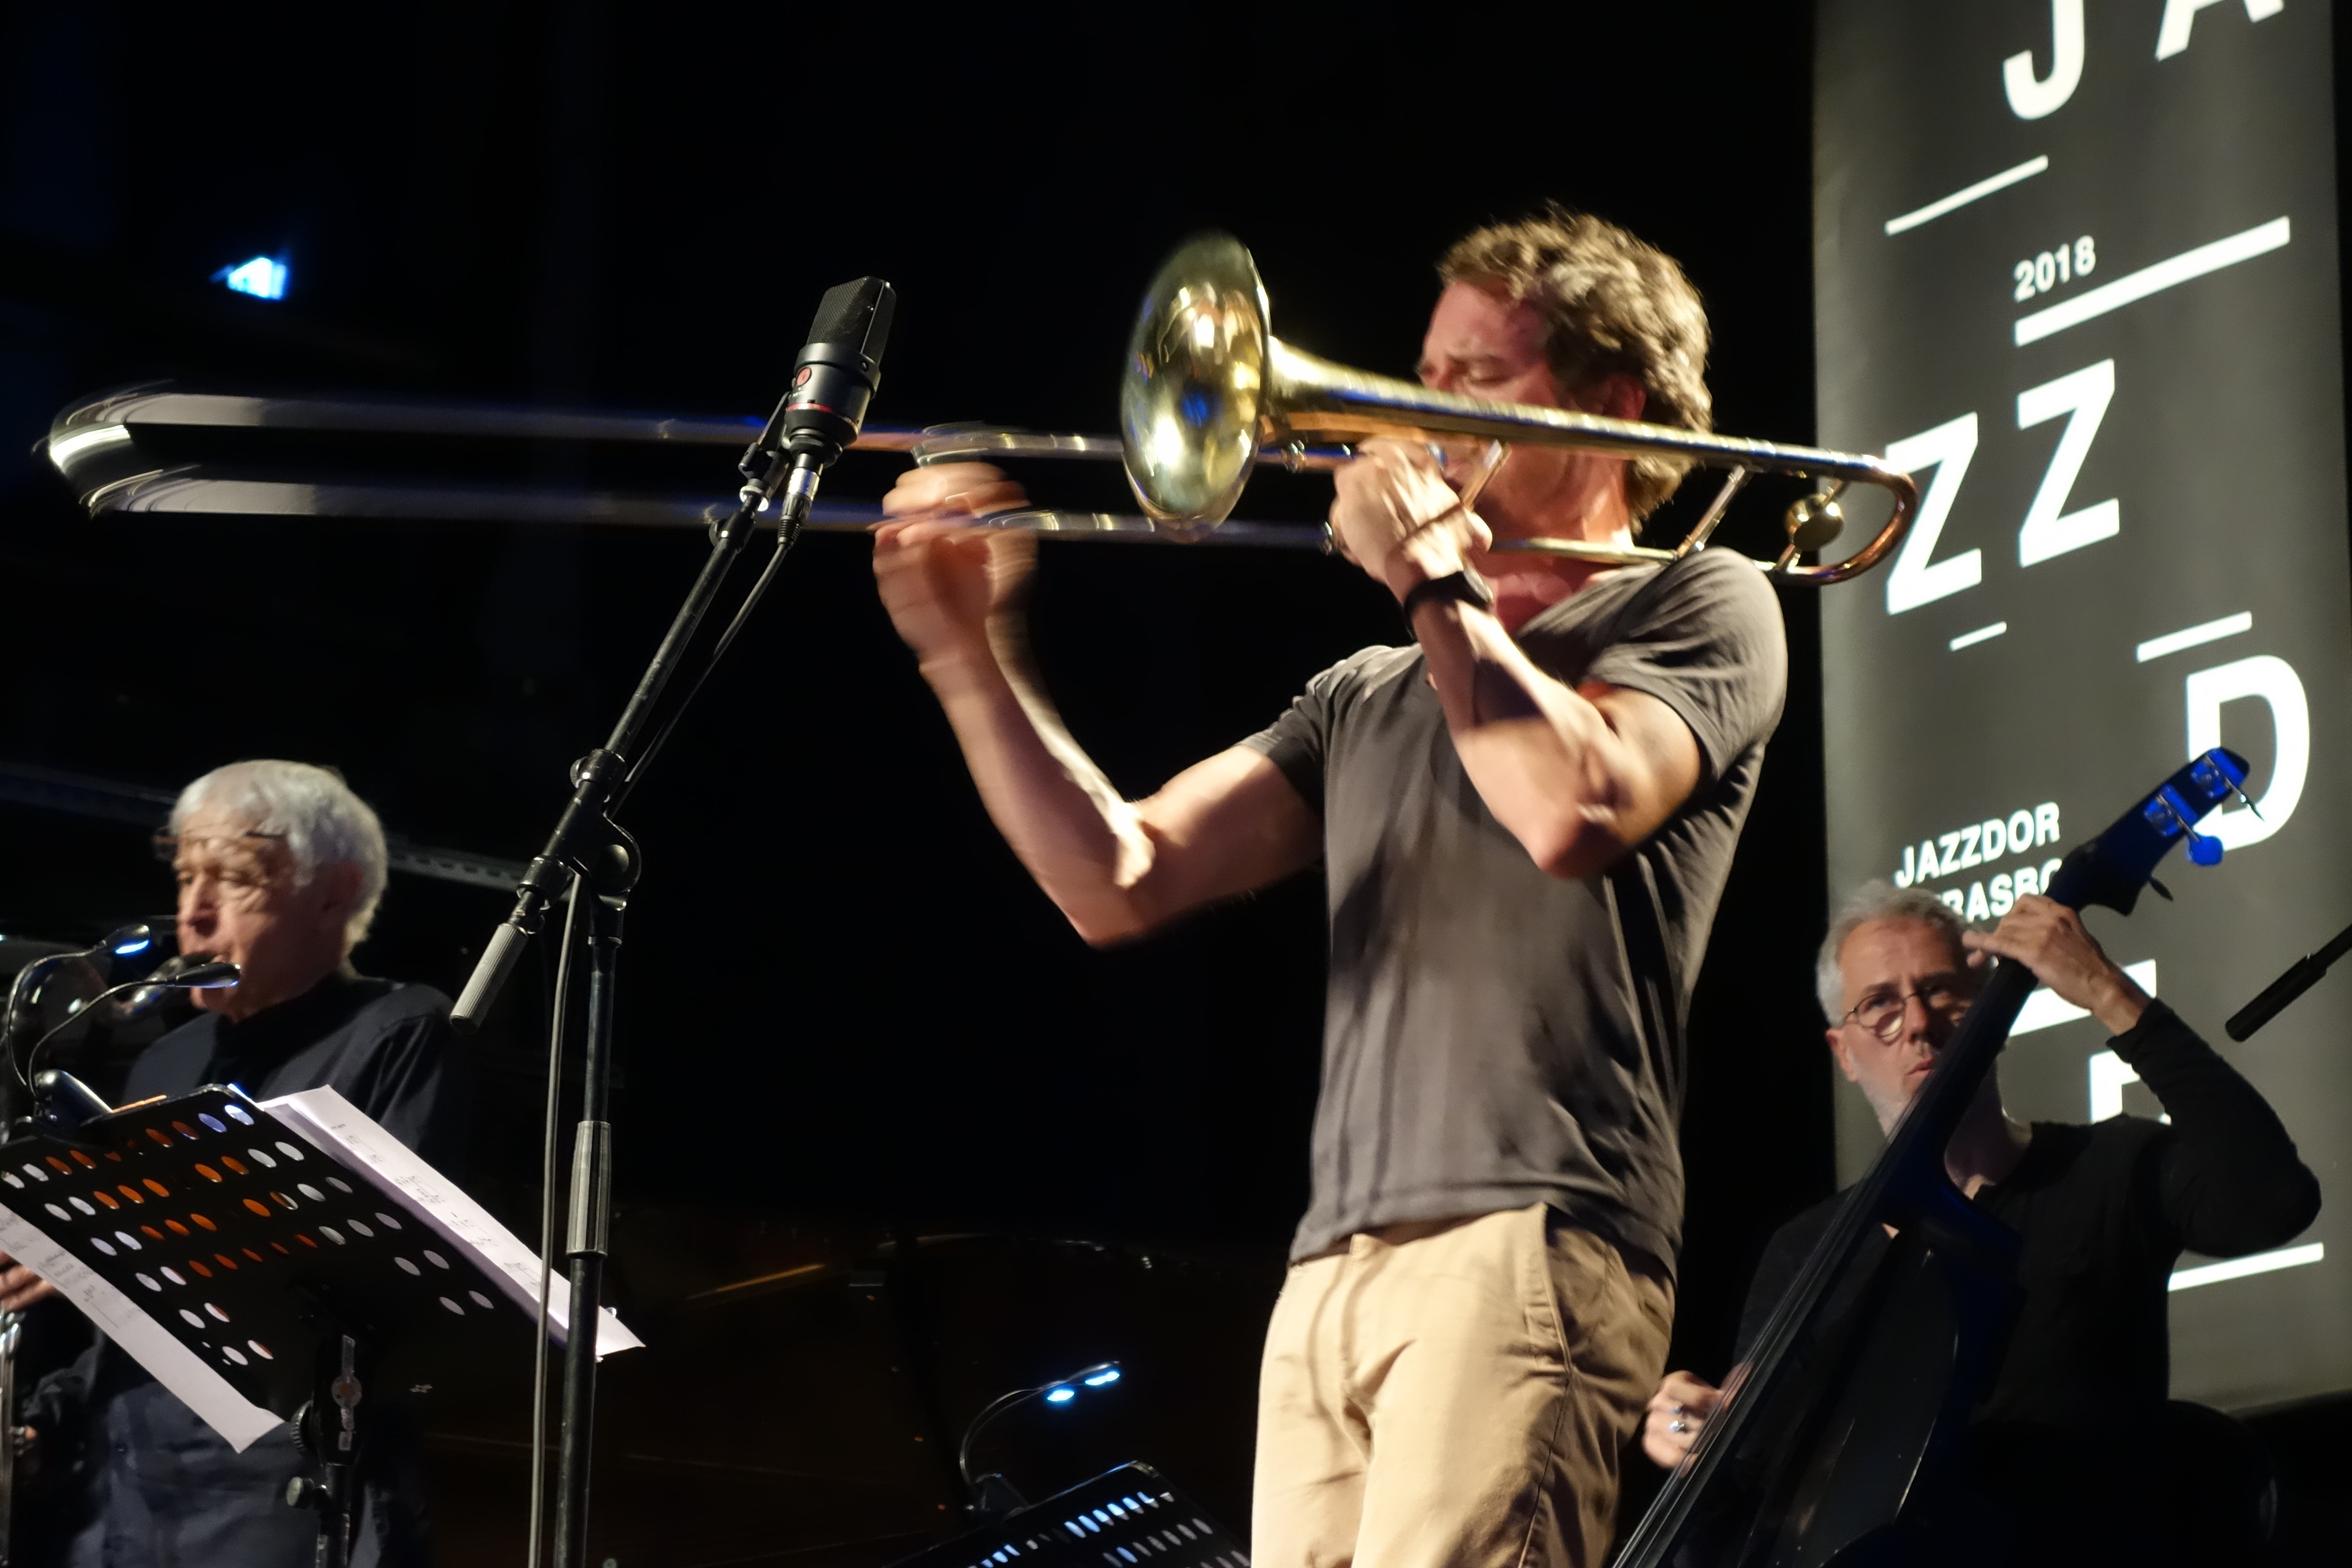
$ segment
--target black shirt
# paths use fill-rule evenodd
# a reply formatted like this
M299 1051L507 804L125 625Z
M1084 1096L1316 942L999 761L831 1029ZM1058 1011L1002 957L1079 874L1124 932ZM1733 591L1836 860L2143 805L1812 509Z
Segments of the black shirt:
M2153 1002L2137 1026L2111 1044L2158 1098L2172 1122L2118 1116L2090 1126L2036 1121L2021 1162L2002 1182L1980 1187L1973 1205L2018 1234L2020 1308L1994 1382L1977 1409L1979 1479L2044 1530L2054 1513L2087 1520L2094 1533L2155 1508L2162 1471L2152 1450L2165 1430L2168 1384L2168 1279L2183 1248L2224 1258L2281 1246L2311 1223L2321 1205L2317 1183L2263 1097L2161 1002ZM1771 1239L1751 1285L1738 1336L1743 1358L1824 1231L1839 1203L1834 1196L1787 1223ZM1862 1260L1875 1259L1888 1241L1874 1226Z
M283 1504L285 1482L309 1468L282 1429L237 1452L103 1335L74 1365L44 1380L28 1403L27 1420L42 1431L52 1468L64 1467L57 1551L37 1555L77 1568L165 1568L173 1563L236 1563L241 1568L303 1568L311 1562L316 1514ZM445 997L432 988L338 974L305 994L236 1023L205 1013L157 1039L134 1063L126 1080L125 1101L228 1082L256 1100L329 1086L445 1173L462 1142L464 1097L453 1080L456 1049ZM424 1548L415 1434L396 1408L376 1408L361 1469L362 1498L351 1561L359 1568L422 1562Z
M462 1130L462 1100L446 1073L454 1049L447 998L433 987L338 974L305 994L235 1023L217 1014L203 1014L158 1038L135 1060L125 1080L124 1102L191 1091L205 1084L233 1084L256 1100L328 1086L438 1169L449 1170Z
M1679 1241L1683 1183L1676 1136L1684 1068L1683 1026L1699 960L1785 690L1786 656L1778 603L1754 565L1726 552L1703 552L1668 568L1611 572L1528 621L1516 638L1537 666L1564 683L1602 682L1658 697L1688 724L1703 761L1698 786L1671 819L1608 873L1570 881L1548 875L1490 812L1463 769L1418 647L1370 648L1320 674L1279 721L1246 743L1266 755L1324 819L1330 931L1323 1071L1312 1144L1312 1201L1294 1239L1294 1257L1309 1256L1363 1228L1549 1203L1574 1222L1671 1267Z

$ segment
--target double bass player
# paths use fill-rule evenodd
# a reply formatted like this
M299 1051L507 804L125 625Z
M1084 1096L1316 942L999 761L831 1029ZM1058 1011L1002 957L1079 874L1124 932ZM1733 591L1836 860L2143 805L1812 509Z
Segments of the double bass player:
M1821 951L1816 978L1832 1057L1891 1133L1975 993L1986 956L2018 961L2062 999L2090 1013L2167 1111L2170 1123L2125 1115L2090 1125L2017 1121L2002 1106L1996 1075L1988 1074L1945 1152L1946 1172L1965 1197L2021 1237L2019 1313L1971 1430L1968 1478L2015 1562L2171 1562L2178 1542L2167 1495L2168 1278L2182 1249L2227 1258L2280 1246L2308 1226L2320 1206L2319 1185L2263 1097L2161 1002L2149 996L2107 957L2072 909L2029 896L1990 933L1969 930L1934 895L1875 881L1855 890L1832 922ZM1771 1238L1750 1289L1739 1337L1743 1356L1833 1215L1834 1197L1792 1219ZM1660 1466L1677 1465L1721 1396L1716 1388L1680 1370L1662 1381L1644 1418L1643 1449Z

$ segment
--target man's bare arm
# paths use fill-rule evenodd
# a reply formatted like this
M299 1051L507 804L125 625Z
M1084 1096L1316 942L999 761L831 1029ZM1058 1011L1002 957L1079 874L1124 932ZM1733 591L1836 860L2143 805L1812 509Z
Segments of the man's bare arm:
M1459 756L1486 806L1549 874L1570 879L1603 872L1659 828L1696 789L1703 763L1696 737L1674 710L1650 695L1593 682L1573 689L1536 667L1489 610L1441 598L1418 606L1412 622ZM1332 522L1344 551L1402 601L1414 585L1463 571L1489 541L1485 524L1461 504L1424 450L1401 442L1370 442L1337 477Z
M1087 942L1100 946L1139 934L1193 909L1266 884L1309 864L1319 847L1319 824L1280 771L1260 752L1234 747L1186 769L1148 799L1125 801L1070 736L1044 696L1016 669L996 663L924 670L949 717L991 817L1037 882Z
M1490 613L1456 602L1436 601L1420 606L1413 621L1459 756L1486 805L1547 873L1568 879L1602 873L1664 825L1696 787L1702 763L1696 739L1681 717L1655 696L1595 682L1573 689L1536 667Z
M1270 882L1310 862L1319 847L1319 824L1277 768L1256 752L1235 747L1187 770L1145 801L1126 802L1075 742L1025 667L1018 605L1030 562L1027 538L971 529L969 516L1009 489L990 470L963 466L920 470L902 480L885 506L911 521L887 523L877 534L875 566L882 599L946 711L985 805L1019 858L1086 940L1100 945L1140 933L1193 908Z

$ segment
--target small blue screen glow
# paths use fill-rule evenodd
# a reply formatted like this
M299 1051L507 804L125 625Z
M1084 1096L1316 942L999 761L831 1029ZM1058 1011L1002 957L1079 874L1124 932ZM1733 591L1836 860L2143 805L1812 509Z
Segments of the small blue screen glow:
M229 289L260 299L275 300L285 298L289 279L289 270L286 261L262 255L214 273L212 280L224 283Z

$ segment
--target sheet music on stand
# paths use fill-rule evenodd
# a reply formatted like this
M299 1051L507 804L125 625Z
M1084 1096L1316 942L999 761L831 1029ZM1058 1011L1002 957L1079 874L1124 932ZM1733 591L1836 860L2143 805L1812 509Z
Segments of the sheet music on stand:
M0 1145L0 1246L43 1277L238 1451L282 1425L313 1393L320 1345L331 1335L356 1334L382 1357L371 1390L410 1390L434 1368L531 1351L540 1268L538 1257L475 1201L331 1089L310 1089L257 1104L234 1088L211 1087L92 1119L68 1137L37 1133ZM608 1309L597 1319L598 1357L641 1344ZM560 1343L569 1333L569 1299L560 1272L550 1281L549 1330Z

